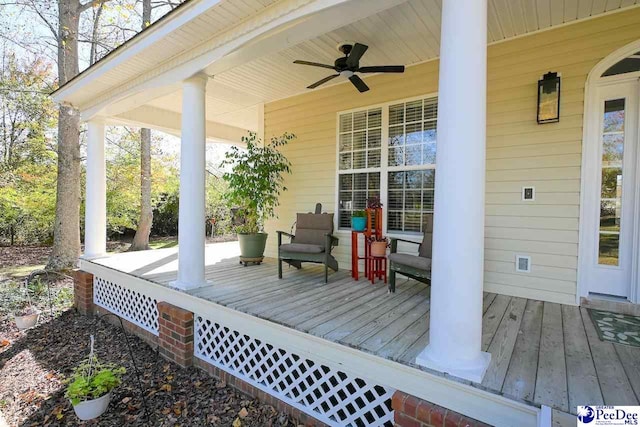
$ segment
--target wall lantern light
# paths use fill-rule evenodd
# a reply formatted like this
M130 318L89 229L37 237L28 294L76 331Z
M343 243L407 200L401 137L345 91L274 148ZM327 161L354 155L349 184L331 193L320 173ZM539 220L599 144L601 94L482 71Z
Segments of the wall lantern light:
M559 122L560 114L560 93L561 79L557 72L549 72L542 77L542 79L538 81L538 94L537 117L538 124Z

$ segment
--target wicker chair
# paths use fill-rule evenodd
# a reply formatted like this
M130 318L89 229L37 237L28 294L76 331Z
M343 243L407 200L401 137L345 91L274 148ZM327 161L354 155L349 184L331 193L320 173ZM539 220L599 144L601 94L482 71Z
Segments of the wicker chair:
M423 239L419 246L418 255L414 255L403 253L397 253L398 241L414 244L419 244L416 242L394 238L391 239L391 249L389 257L390 266L389 285L389 292L395 293L396 272L425 283L430 284L431 280L432 235L433 231L433 214L427 214L424 216L423 231Z
M338 262L331 254L332 248L338 245L338 238L333 236L333 214L321 213L298 213L297 218L295 235L282 231L278 231L278 277L282 279L282 265L283 261L295 267L300 270L302 262L309 262L324 264L325 284L328 280L328 268L338 272ZM283 234L291 239L291 243L283 243Z

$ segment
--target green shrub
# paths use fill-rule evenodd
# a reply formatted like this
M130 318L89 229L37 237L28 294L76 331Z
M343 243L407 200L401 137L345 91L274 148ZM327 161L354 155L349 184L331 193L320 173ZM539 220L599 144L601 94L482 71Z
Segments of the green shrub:
M93 357L93 360L88 359L82 362L79 366L75 368L73 374L69 380L65 396L70 399L73 405L76 405L83 401L96 399L108 393L122 383L122 377L126 372L126 368L112 364L104 364L98 361L97 357Z

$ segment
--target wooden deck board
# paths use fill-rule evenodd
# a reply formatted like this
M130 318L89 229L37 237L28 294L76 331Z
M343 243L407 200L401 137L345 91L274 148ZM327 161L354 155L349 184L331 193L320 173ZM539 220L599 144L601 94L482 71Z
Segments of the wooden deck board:
M511 300L496 332L487 350L492 356L490 364L481 383L485 386L492 389L501 390L511 358L526 305L527 300L513 297Z
M640 399L640 348L624 345L614 344L614 348L619 357L627 376L636 395L636 398Z
M568 400L567 377L561 308L559 304L544 302L541 337L535 393L535 401L563 411L568 412L569 405Z
M396 294L387 294L386 285L379 281L373 286L366 280L354 281L346 270L329 274L329 284L325 284L322 266L304 264L301 270L285 267L283 280L278 278L276 260L266 258L262 265L243 267L232 255L212 253L209 245L206 253L208 265L205 274L211 285L188 291L192 295L317 336L420 369L415 363L416 357L429 343L430 287L414 280L399 278ZM513 398L551 406L562 411L575 411L575 406L582 403L636 405L640 396L640 349L600 341L586 312L578 308L485 292L483 296L483 320L482 349L492 353L492 360L482 384L483 388ZM97 262L162 285L168 285L177 278L177 251L167 249L117 255Z
M488 308L484 313L482 323L482 350L485 351L488 349L490 343L494 336L511 300L511 297L503 295L497 295L493 301L490 304Z
M571 413L576 414L577 406L584 405L586 401L591 405L603 405L604 403L592 357L579 308L568 306L562 306L562 311L565 351L567 370L569 409Z
M534 401L535 386L538 368L538 360L542 322L543 303L539 301L528 300L519 329L518 334L511 359L502 389L502 392L506 395L525 400Z

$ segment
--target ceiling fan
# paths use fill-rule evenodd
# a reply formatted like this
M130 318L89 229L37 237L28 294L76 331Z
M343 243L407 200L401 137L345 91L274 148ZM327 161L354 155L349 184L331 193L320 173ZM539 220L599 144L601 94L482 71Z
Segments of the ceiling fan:
M335 70L336 74L324 78L308 86L307 89L313 89L339 76L347 77L358 90L361 93L369 90L369 88L365 83L356 73L403 73L406 68L402 65L372 66L360 67L359 62L361 58L367 50L369 46L358 43L353 44L349 43L343 43L338 46L338 50L345 55L336 59L334 66L320 63L298 60L294 61L295 64L307 65Z

